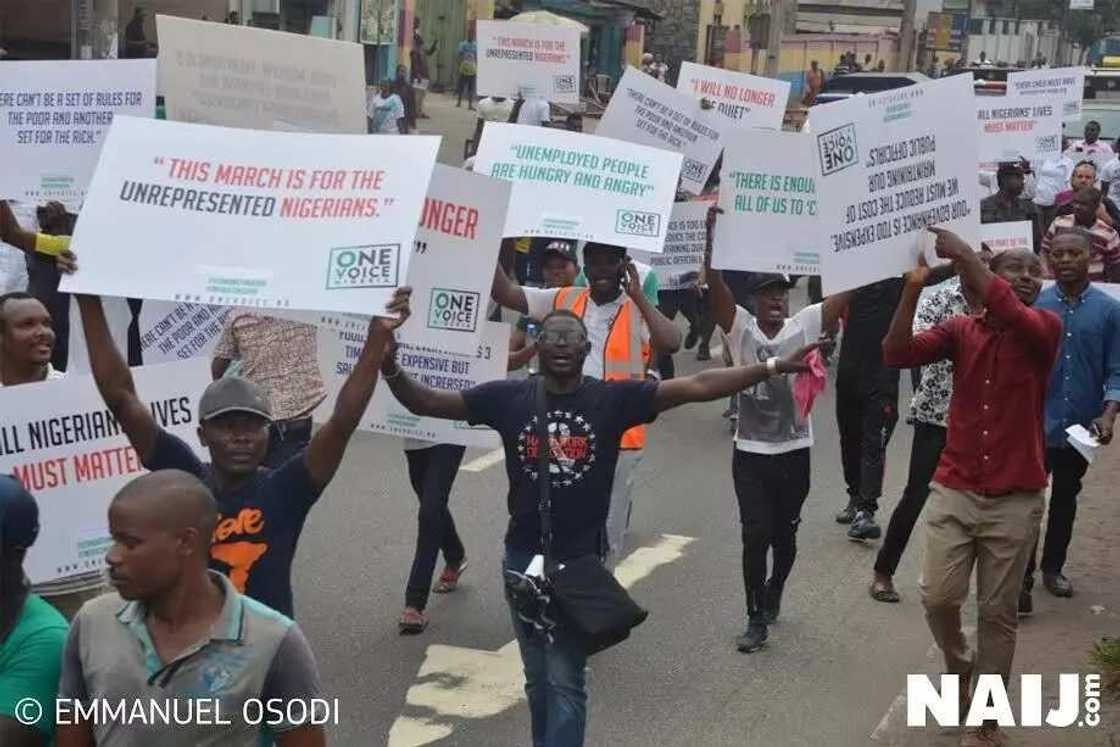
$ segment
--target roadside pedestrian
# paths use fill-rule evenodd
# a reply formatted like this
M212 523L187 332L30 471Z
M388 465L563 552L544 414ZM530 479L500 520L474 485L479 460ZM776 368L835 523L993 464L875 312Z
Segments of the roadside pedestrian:
M1100 140L1101 127L1099 121L1091 120L1085 124L1083 132L1083 139L1074 141L1066 151L1069 158L1074 161L1087 160L1091 161L1098 170L1114 157L1113 147L1108 143Z
M272 418L269 428L269 448L263 465L272 469L279 468L294 454L306 448L312 436L312 412L326 397L326 389L318 364L317 329L315 325L272 317L249 311L231 310L224 321L222 332L212 352L211 373L215 380L224 377L233 361L239 361L237 375L253 383L264 393L270 404Z
M643 292L638 271L621 246L590 242L583 249L584 269L589 288L534 289L517 286L511 282L500 264L496 269L492 293L494 301L502 306L542 320L550 311L564 309L574 313L588 327L591 350L581 360L584 374L595 379L642 381L651 362L651 348L672 354L680 348L681 333L657 308ZM632 512L634 484L645 446L645 429L638 424L622 436L622 451L618 458L606 528L609 554L608 564L613 566L620 560Z
M805 79L805 93L802 100L803 105L809 107L813 105L824 84L824 75L817 60L812 60L810 64L810 69L806 72Z
M427 58L436 52L439 42L438 37L427 49L421 32L421 17L415 17L413 23L413 44L410 53L410 66L412 81L416 94L417 119L427 119L428 115L424 112L424 101L430 85L430 76Z
M39 513L36 501L13 476L0 475L0 743L7 747L37 747L52 743L55 729L55 712L53 707L43 709L42 717L29 725L25 723L26 712L19 705L28 699L43 704L53 704L57 697L61 657L69 625L64 617L30 588L23 566L26 555L39 534Z
M369 133L374 134L408 134L408 123L403 102L399 94L393 91L393 80L385 79L380 84L376 93L371 92L367 99L367 115L369 122Z
M1058 233L1048 245L1047 260L1056 278L1056 284L1042 291L1034 305L1057 314L1064 325L1057 361L1050 376L1045 403L1046 464L1052 476L1048 517L1040 565L1044 587L1056 597L1072 597L1074 588L1063 572L1072 535L1078 500L1088 463L1070 444L1066 429L1077 424L1091 430L1102 445L1111 443L1116 416L1120 409L1120 302L1093 285L1090 279L1090 236L1075 229ZM1032 551L1027 567L1020 609L1028 614L1032 607L1029 597L1034 581L1035 555Z
M474 110L475 85L477 70L477 45L475 41L475 32L472 24L468 31L468 37L457 46L457 61L458 77L456 89L457 95L456 108L460 107L465 94L467 98L468 109Z
M1038 256L1023 249L995 254L990 271L964 241L950 232L931 228L937 235L936 254L954 262L970 295L984 300L984 316L957 316L915 336L911 330L919 295L931 270L923 265L908 273L899 305L882 345L886 364L902 369L949 359L954 363L954 387L948 419L948 433L928 499L925 544L920 590L928 624L950 674L960 677L961 721L968 710L973 675L990 674L1009 680L1016 642L1017 601L1029 555L1038 533L1046 484L1042 415L1047 382L1060 344L1061 320L1051 311L1032 308L1041 287L1042 268ZM978 602L977 644L974 656L963 633L960 610L968 594L972 566L976 565ZM992 721L964 730L961 747L988 747L1006 744L1006 737Z
M212 698L220 702L222 718L176 718L172 728L156 719L89 719L76 712L72 723L58 725L58 747L94 745L113 747L224 745L250 747L271 737L279 747L318 747L326 743L322 726L303 723L289 703L323 697L315 659L299 627L291 619L239 593L227 577L207 569L210 541L219 524L218 504L199 478L176 469L137 477L116 494L108 509L109 529L113 542L106 557L115 591L86 604L71 626L62 660L59 697L83 703L141 703ZM266 710L267 727L253 721L251 700L272 704L278 715Z
M998 191L994 194L981 200L980 205L980 218L982 224L1006 222L1030 221L1032 227L1034 246L1041 246L1043 228L1038 208L1032 201L1023 197L1025 176L1021 162L1003 162L998 165L996 176Z
M538 340L541 376L528 379L493 381L461 392L436 390L414 380L387 356L381 371L398 401L415 414L489 425L502 437L509 488L508 503L510 523L506 534L504 568L528 575L539 575L531 567L549 542L551 555L560 563L590 556L603 558L603 537L623 434L636 425L652 422L660 412L688 403L718 399L774 376L808 370L804 358L813 346L751 366L711 370L665 383L654 380L603 380L585 375L595 347L582 319L565 307L545 314ZM560 626L549 639L520 617L511 601L511 614L523 663L534 747L579 747L584 741L588 697L585 684L586 650ZM540 448L548 449L552 532L542 539L538 485ZM538 443L537 430L538 397L543 397L547 418L548 444ZM601 260L594 251L585 255L594 286ZM640 296L634 271L630 270L630 296Z
M224 377L211 383L203 393L198 406L198 439L209 452L212 462L203 464L185 442L159 427L148 405L138 398L130 371L111 339L99 297L78 296L94 379L105 402L147 470L179 469L201 478L217 498L220 514L210 553L213 567L228 575L235 589L287 616L294 617L291 570L298 540L309 512L336 473L350 439L373 394L386 342L403 319L373 316L362 352L338 394L332 414L313 436L307 446L274 470L264 466L273 411L260 388L242 377ZM393 316L407 307L408 288L400 288L386 309Z
M393 81L392 88L393 93L400 97L404 109L407 128L404 133L416 129L418 116L417 99L416 92L411 81L411 76L407 67L399 64L396 71L396 76Z

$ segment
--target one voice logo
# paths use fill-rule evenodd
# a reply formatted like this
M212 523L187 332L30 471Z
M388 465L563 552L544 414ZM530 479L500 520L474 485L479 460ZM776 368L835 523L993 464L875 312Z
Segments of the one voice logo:
M935 723L940 727L979 726L986 721L992 721L1003 727L1039 727L1045 725L1052 727L1094 727L1099 724L1101 699L1100 674L1058 674L1059 695L1055 706L1045 711L1043 707L1043 678L1041 674L1020 674L1020 707L1018 718L1012 709L1002 676L989 674L978 676L964 724L959 723L959 677L952 675L941 675L939 691L927 675L907 675L907 727L923 727L927 725L927 715L931 715Z

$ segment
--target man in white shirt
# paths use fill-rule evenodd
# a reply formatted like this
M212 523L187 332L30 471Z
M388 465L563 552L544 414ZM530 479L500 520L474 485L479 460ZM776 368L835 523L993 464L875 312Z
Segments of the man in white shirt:
M13 292L0 296L0 386L5 387L62 379L64 374L55 370L51 364L56 339L51 316L46 307L29 293ZM31 590L45 599L70 620L84 602L104 592L104 580L101 572L92 572L34 586Z
M565 308L580 317L587 329L589 350L583 364L583 375L602 380L644 379L654 350L671 354L680 349L681 333L643 293L638 271L623 247L590 242L583 247L584 271L588 281L588 288L533 289L520 287L511 281L500 262L496 268L492 292L493 299L502 306L540 320L555 309ZM614 565L621 557L630 516L636 467L640 462L645 440L645 431L634 428L624 434L617 464L606 526L607 564Z
M370 92L367 97L367 115L369 122L369 132L373 134L407 134L408 128L404 105L399 95L392 91L392 80L386 79L381 82L377 93Z
M1070 145L1065 154L1075 163L1085 160L1092 161L1097 168L1098 172L1110 161L1115 157L1112 145L1099 139L1101 128L1097 121L1089 121L1086 125L1084 131L1084 139L1076 141Z
M518 124L534 126L549 126L551 122L551 108L549 102L544 98L533 96L528 96L521 101L516 122Z

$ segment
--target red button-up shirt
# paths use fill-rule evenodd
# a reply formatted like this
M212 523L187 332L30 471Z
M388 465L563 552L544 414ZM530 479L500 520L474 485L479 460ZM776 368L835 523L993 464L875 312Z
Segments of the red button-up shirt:
M954 387L948 415L948 435L934 479L947 487L995 496L1017 491L1041 490L1048 484L1044 464L1043 421L1044 401L1049 375L1060 345L1061 319L1052 312L1028 307L1020 302L1007 282L996 276L989 285L983 316L957 316L913 337L908 346L894 347L884 340L883 349L885 364L898 368L921 366L948 358L954 365Z

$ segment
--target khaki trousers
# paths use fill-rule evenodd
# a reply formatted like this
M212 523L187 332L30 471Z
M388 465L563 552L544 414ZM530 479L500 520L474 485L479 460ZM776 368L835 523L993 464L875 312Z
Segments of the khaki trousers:
M967 491L957 491L933 481L927 505L927 521L925 529L925 550L919 587L928 625L944 656L948 673L960 675L968 673L1002 675L1006 681L1010 674L1017 637L1017 604L1024 571L1038 534L1044 504L1043 491L1019 492L997 497L990 497ZM976 565L978 616L976 653L971 652L962 630L960 609L967 597L972 568Z

